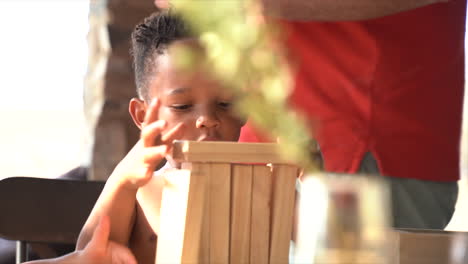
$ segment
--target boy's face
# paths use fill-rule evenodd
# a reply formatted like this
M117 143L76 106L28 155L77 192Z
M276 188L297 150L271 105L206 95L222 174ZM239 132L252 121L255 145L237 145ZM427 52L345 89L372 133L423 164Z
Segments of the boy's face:
M151 99L157 98L161 101L158 116L160 120L165 120L168 124L166 130L169 130L179 123L183 123L183 135L181 139L199 141L237 141L239 137L241 127L243 123L240 119L233 114L233 96L228 93L226 88L221 87L220 83L215 80L199 69L189 70L178 69L174 63L173 48L163 55L160 55L157 59L157 69L154 77L149 84L149 95ZM176 45L188 45L186 43Z

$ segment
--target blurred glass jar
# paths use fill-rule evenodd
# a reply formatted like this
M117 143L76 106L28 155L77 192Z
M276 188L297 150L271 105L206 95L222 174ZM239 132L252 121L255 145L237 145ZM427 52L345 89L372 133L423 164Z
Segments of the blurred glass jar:
M333 264L388 264L393 262L392 256L395 242L392 238L393 234L391 230L391 207L388 187L383 179L377 176L337 174L323 174L304 177L298 188L299 195L297 220L292 251L292 263Z

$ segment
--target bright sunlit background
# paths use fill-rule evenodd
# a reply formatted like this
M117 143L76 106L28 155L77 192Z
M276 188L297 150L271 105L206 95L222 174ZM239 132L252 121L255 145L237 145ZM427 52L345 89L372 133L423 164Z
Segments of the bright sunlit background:
M87 63L87 41L89 0L0 0L0 96L1 100L0 107L1 134L0 141L0 178L11 176L29 176L56 177L84 162L84 126L82 92Z
M87 46L86 37L88 29L88 16L89 0L0 0L0 100L0 111L1 133L0 140L0 179L12 176L56 177L88 161L85 144L85 124L83 116L83 103L82 99L83 81L87 65ZM460 185L461 189L456 213L448 229L468 231L468 184L466 180L468 172L468 160L465 150L461 169L464 179ZM464 122L464 129L468 132L468 122ZM464 147L468 145L465 139Z

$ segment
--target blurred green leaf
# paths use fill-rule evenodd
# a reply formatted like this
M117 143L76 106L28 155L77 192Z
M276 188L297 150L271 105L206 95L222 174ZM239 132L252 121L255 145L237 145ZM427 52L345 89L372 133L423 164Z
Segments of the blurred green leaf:
M206 71L216 76L228 87L238 94L240 99L236 107L239 114L247 117L258 127L279 139L281 152L285 158L300 165L306 170L310 172L318 170L320 166L313 161L310 150L311 137L310 130L294 111L288 108L286 101L290 91L291 84L289 68L275 40L279 35L278 29L270 24L251 22L259 19L261 15L254 0L235 1L179 0L173 0L173 6L190 23L192 28L200 37L200 42L205 48L207 55L207 61L203 63L192 53L198 51L189 49L179 53L181 65L188 67L204 67Z

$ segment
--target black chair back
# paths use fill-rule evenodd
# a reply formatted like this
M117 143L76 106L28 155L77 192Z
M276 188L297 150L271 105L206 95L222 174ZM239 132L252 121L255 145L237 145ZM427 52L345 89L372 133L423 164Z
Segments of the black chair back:
M25 261L25 242L72 244L76 243L79 233L103 188L105 182L100 182L22 177L13 177L0 180L0 237L10 240L21 241L17 250L17 262Z

